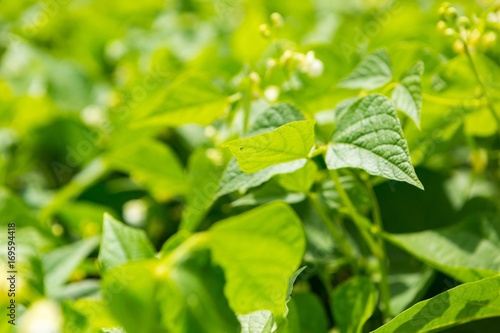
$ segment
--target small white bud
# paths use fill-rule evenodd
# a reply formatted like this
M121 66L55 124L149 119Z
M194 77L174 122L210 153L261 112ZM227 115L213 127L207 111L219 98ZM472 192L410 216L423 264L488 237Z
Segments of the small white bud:
M278 98L280 93L280 91L279 87L275 86L270 86L266 88L264 92L264 95L267 100L271 102L275 102Z
M83 110L81 114L81 117L84 122L88 125L93 126L97 126L101 124L105 121L105 113L104 109L99 106L95 105L90 105L83 109Z
M275 27L282 27L284 23L283 17L278 13L274 12L276 13L272 13L270 17L271 19L271 21Z
M249 76L250 79L253 84L257 85L259 84L261 80L259 74L255 72L251 72Z
M131 200L125 203L123 207L123 215L125 222L131 225L136 226L140 226L146 221L147 211L148 208L146 203L142 200Z
M317 77L322 75L324 68L323 62L322 61L318 59L314 59L309 65L308 75L312 77Z
M275 59L271 58L267 60L266 65L268 69L271 69L275 67L277 63Z

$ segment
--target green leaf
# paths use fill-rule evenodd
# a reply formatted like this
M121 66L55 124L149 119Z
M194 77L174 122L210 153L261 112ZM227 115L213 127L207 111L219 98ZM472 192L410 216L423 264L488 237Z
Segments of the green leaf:
M304 167L292 173L285 174L279 175L279 184L289 191L305 193L308 193L310 189L314 182L316 174L318 169L315 163L309 160Z
M238 319L241 325L242 330L241 333L271 333L273 328L274 323L274 319L272 313L267 310L258 311L245 315L239 315Z
M300 263L305 247L305 239L301 222L291 208L285 204L277 202L263 206L237 216L218 222L208 231L209 237L209 245L212 250L213 258L224 270L227 282L225 289L225 293L233 310L238 314L246 314L261 310L270 310L277 319L284 315L289 281Z
M152 260L131 262L107 272L104 277L103 286L103 296L108 298L111 312L127 332L134 332L155 333L162 332L185 333L198 332L202 333L221 332L239 332L240 326L223 293L224 281L224 275L221 269L211 264L209 252L205 249L194 249L186 253L185 248L162 261Z
M115 268L105 273L102 282L102 294L104 299L108 300L107 307L113 316L122 327L128 332L133 332L156 333L165 331L162 321L162 315L160 308L161 297L159 283L159 279L156 273L157 268L157 264L156 260L140 261L131 262ZM170 302L177 301L172 296ZM175 309L180 309L177 303Z
M292 122L298 121L305 120L303 114L295 107L289 104L283 104L285 103L271 106L258 116L247 135L249 136L254 135L260 134L265 132L269 132L279 127Z
M307 197L302 193L290 192L284 189L275 181L271 180L266 183L260 187L241 197L234 201L229 204L233 207L246 206L254 206L263 204L275 201L282 201L291 204L297 203L302 201Z
M319 298L314 293L298 293L293 295L292 302L294 303L300 327L300 332L315 333L326 333L328 325L325 310Z
M440 229L404 234L385 234L386 239L431 266L463 282L469 282L496 275L500 270L500 244L492 240L492 236L498 237L499 233L491 230L500 230L499 221L492 222L488 220L471 219L456 225Z
M303 167L306 163L306 159L302 159L295 161L274 165L251 174L243 172L238 165L236 159L232 159L229 163L224 172L217 192L214 200L222 196L237 190L244 191L250 188L259 186L275 175L293 172ZM292 122L304 120L305 118L299 110L289 104L277 104L263 111L256 119L247 135L255 135L272 131L284 125Z
M157 107L145 117L138 119L134 126L140 127L145 126L179 126L187 124L193 124L208 125L218 118L221 114L225 112L229 102L228 98L225 93L213 85L212 82L203 76L189 74L179 78L164 90Z
M170 278L174 284L165 283L165 293L160 292L160 299L164 320L169 320L166 324L167 332L189 333L194 332L206 333L219 332L240 332L240 325L236 316L230 308L227 300L224 296L224 273L219 267L212 265L209 251L204 249L193 251L173 268L167 264L159 267L168 269L162 277L166 279ZM175 318L171 315L175 313Z
M191 156L189 162L189 174L190 186L188 191L186 200L187 202L184 210L180 228L191 231L196 230L201 222L206 213L214 201L222 174L224 169L209 157L207 150L196 150Z
M96 248L99 242L99 238L97 237L88 238L56 249L46 254L42 257L42 261L44 273L44 277L46 292L49 295L57 293L73 272L80 264L83 260L87 258L92 251Z
M422 96L421 77L424 71L424 64L420 61L409 70L401 76L399 84L395 88L393 92L392 97L397 109L403 112L413 120L418 127L420 127L420 113L422 106Z
M349 167L362 169L373 175L395 180L404 181L417 187L423 189L423 186L419 180L411 163L409 150L393 105L389 99L381 95L374 94L367 96L352 104L338 121L337 128L332 139L333 143L329 146L326 156L326 162L329 169L337 169Z
M153 257L155 253L154 247L149 240L145 232L142 230L130 227L116 220L108 214L104 215L103 231L100 250L98 258L104 272L117 266L119 266L131 261L149 258Z
M296 281L299 276L307 267L308 266L305 266L300 268L293 274L294 275L290 278L287 292L287 301L289 301L291 299L293 292L294 285Z
M410 332L415 333L436 332L461 324L480 319L500 316L500 275L475 282L464 284L449 290L430 299L419 303L397 316L391 322L372 332L375 333L405 333Z
M390 81L392 77L392 69L390 57L386 50L381 49L372 53L362 60L360 64L345 78L339 83L339 87L355 89L363 89L372 90L381 87Z
M257 135L248 138L235 140L228 142L223 146L229 148L238 161L240 167L244 172L251 173L257 172L270 166L300 159L307 157L314 143L314 126L315 122L311 120L293 122L282 126L270 132Z
M130 146L122 146L115 149L107 155L107 159L112 168L125 172L130 173L131 177L144 185L157 199L162 201L167 200L176 195L182 194L186 192L186 188L185 175L178 159L172 150L167 146L155 140L149 139L144 139Z
M332 295L331 301L333 305L333 315L336 321L338 327L341 333L361 333L365 323L372 315L377 303L377 290L369 278L360 276L352 278L338 286L334 291Z
M238 190L241 191L245 191L250 188L256 187L264 183L276 175L293 172L301 168L306 164L307 160L305 158L290 162L274 165L251 174L243 172L239 167L236 159L232 159L229 163L224 172L218 189L216 194L216 198L220 197Z

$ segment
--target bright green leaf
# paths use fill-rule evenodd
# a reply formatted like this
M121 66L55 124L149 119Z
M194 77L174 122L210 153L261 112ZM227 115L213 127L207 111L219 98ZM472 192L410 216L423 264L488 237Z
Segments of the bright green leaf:
M486 279L461 285L438 295L428 300L419 303L397 316L391 322L372 332L375 333L405 333L410 332L415 333L436 332L461 324L480 319L500 316L500 277L496 276Z
M257 135L248 138L235 140L228 142L224 146L230 148L233 155L237 158L239 166L244 172L251 173L257 172L270 166L300 159L307 157L314 143L314 121L310 120L293 122L282 126L270 132Z
M365 323L372 315L377 303L377 290L369 278L358 276L350 279L339 286L335 289L332 295L333 314L337 325L341 333L361 333Z
M209 231L209 242L214 261L220 265L224 270L227 282L225 292L234 311L239 314L246 314L261 310L269 310L278 318L284 315L289 282L301 261L305 246L304 232L300 221L291 208L285 204L279 202L266 205L234 217L216 223Z
M105 213L103 227L103 231L100 250L98 258L102 267L103 272L131 261L149 258L154 256L155 251L153 246L143 230L133 228L122 223L116 220L109 215Z
M400 83L395 88L393 92L392 97L397 109L403 112L413 120L418 127L420 127L420 113L422 106L422 96L421 77L424 71L424 66L423 62L419 62L401 76Z
M382 49L383 50L378 50L372 53L362 60L360 64L345 78L339 83L340 87L355 89L363 89L372 90L381 87L390 81L392 77L391 61L388 52Z
M337 169L349 167L362 169L373 175L395 180L404 181L417 187L423 189L423 186L419 180L411 163L409 151L394 106L389 99L381 95L369 95L352 104L338 121L337 128L332 139L333 143L329 146L326 157L326 162L329 169Z
M158 107L145 117L137 120L134 126L179 126L187 124L193 124L208 125L224 113L229 103L228 96L222 91L213 85L209 80L204 77L189 74L180 78L165 89L162 95Z

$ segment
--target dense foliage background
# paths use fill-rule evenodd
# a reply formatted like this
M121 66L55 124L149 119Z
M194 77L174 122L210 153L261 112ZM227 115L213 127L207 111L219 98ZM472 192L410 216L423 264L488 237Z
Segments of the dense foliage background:
M130 333L197 332L371 332L496 332L500 320L500 3L491 0L459 1L448 4L430 0L272 1L204 0L84 0L6 1L0 1L0 210L2 261L0 332L126 332ZM16 222L17 318L15 327L7 322L8 282L3 275L7 270L7 224Z

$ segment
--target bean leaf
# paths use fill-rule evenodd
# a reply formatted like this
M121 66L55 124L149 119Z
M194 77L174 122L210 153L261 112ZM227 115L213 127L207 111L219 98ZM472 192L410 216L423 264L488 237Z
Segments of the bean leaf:
M374 94L365 97L355 102L342 115L338 120L337 128L332 139L333 143L329 146L326 156L326 162L329 169L337 169L350 167L362 169L373 175L400 181L404 181L417 187L423 189L423 186L419 180L411 163L409 150L401 128L393 103L387 98L381 95Z

